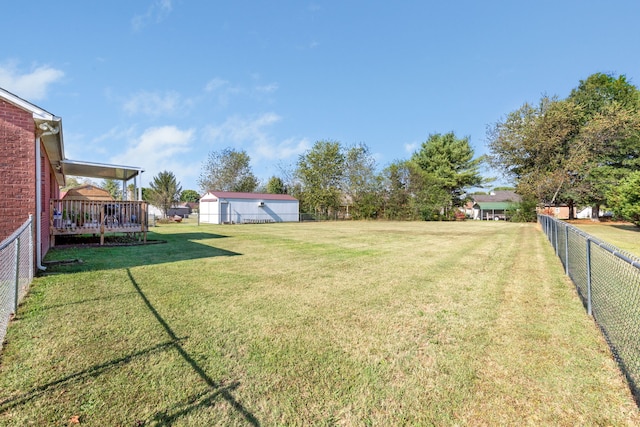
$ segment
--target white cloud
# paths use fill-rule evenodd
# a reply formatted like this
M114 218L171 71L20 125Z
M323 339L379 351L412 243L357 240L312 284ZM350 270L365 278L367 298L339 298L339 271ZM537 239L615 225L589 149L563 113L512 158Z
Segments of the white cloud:
M414 153L416 150L420 145L419 143L415 142L411 143L408 143L404 144L404 148L407 153Z
M221 107L227 107L232 98L242 96L246 96L255 99L262 99L266 95L270 95L276 92L279 88L279 84L275 82L264 84L253 83L253 84L244 86L232 83L227 80L216 77L207 82L204 89L217 103ZM250 77L255 81L260 79L260 74L253 73Z
M307 139L290 138L279 141L269 132L269 128L280 121L281 117L274 113L265 113L256 117L245 118L237 116L231 117L219 126L210 126L205 131L205 138L215 144L224 147L231 145L244 149L249 153L253 163L263 160L286 159L300 154L309 149L311 145Z
M267 142L268 143L254 146L255 153L261 158L272 160L275 159L286 159L300 155L311 148L311 142L306 138L300 139L290 138L275 144Z
M231 143L235 145L241 145L245 143L254 143L258 141L264 141L269 139L268 133L263 129L281 120L276 113L266 113L254 118L244 118L237 116L230 117L222 124L218 126L209 126L205 131L207 138L215 143Z
M236 96L245 92L241 87L233 85L228 81L221 78L215 77L208 82L205 86L205 92L209 93L216 99L219 106L224 107L228 106L230 99L234 96Z
M135 138L135 129L132 127L126 128L116 127L111 129L102 135L94 136L88 145L84 135L76 135L65 132L65 152L70 159L81 159L98 157L97 161L101 162L113 152L113 148L116 143L120 145L119 141L128 141Z
M13 63L0 65L0 86L9 91L27 100L32 101L41 100L45 98L49 89L50 85L58 81L64 77L64 72L49 66L40 66L25 74L21 74L17 69L17 64Z
M211 80L206 84L205 89L206 92L213 92L228 85L229 83L228 81L217 77Z
M121 154L111 158L109 162L116 164L141 167L145 169L146 178L150 179L159 172L165 170L172 171L179 179L179 173L183 170L188 170L190 165L182 165L176 159L178 155L190 151L190 146L194 133L193 129L182 130L174 126L161 126L147 129L131 141L131 146Z
M265 93L267 94L275 92L279 87L280 86L276 83L271 83L267 85L257 86L256 86L255 90L260 93Z
M189 105L190 101L183 101L177 92L171 91L164 93L149 92L143 91L132 96L124 103L123 108L126 112L132 115L141 114L152 116L171 115Z
M132 20L132 26L135 31L140 31L146 26L151 23L160 23L169 16L173 8L172 0L157 0L152 3L144 14L134 16Z

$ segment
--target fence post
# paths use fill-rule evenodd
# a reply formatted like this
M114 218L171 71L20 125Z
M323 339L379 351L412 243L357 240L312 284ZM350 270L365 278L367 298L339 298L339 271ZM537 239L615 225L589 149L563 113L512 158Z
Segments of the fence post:
M570 227L566 226L564 227L565 231L565 272L568 277L569 275L569 241L568 243L569 237L569 228Z
M544 222L545 226L545 230L548 241L551 242L551 225L550 221L546 218L543 217Z
M14 285L15 292L14 297L14 309L13 313L16 314L18 309L19 289L19 282L20 252L20 236L19 236L14 240L15 260L14 268L15 266Z
M29 225L28 230L29 234L29 273L28 277L31 279L33 277L34 267L34 244L33 227L32 214L29 214Z
M558 239L558 225L557 221L554 221L554 245L556 256L559 256Z
M589 316L592 316L592 312L591 281L592 283L591 276L591 238L587 237L586 244L587 244L586 251L587 276L587 312Z

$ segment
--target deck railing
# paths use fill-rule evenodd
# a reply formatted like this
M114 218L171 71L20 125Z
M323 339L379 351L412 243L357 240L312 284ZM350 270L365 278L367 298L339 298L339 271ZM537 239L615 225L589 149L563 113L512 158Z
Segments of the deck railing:
M55 236L61 235L100 234L100 243L104 244L105 233L140 233L146 242L146 233L148 228L147 213L147 203L140 201L97 201L52 199L51 204L51 216L50 220L51 240L51 246L55 246Z

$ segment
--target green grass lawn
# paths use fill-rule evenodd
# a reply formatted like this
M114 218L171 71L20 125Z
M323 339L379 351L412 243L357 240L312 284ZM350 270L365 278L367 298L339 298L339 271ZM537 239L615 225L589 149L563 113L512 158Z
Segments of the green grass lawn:
M546 238L535 224L472 221L452 223L350 222L219 226L179 224L157 226L148 237L167 242L144 246L53 250L47 260L82 259L82 264L50 266L47 275L36 279L8 332L0 362L0 425L68 425L77 418L81 425L109 426L314 425L640 425L638 410L596 326L588 317Z
M636 256L640 257L640 228L630 223L591 222L582 221L578 223L572 223L572 225L597 238L613 245Z

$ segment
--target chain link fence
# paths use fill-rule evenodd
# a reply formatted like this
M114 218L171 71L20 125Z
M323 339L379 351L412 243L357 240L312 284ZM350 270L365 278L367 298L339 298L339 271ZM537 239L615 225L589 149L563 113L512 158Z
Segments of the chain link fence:
M9 321L17 311L18 304L26 294L33 279L34 268L32 222L31 216L24 224L0 244L0 350L4 339Z
M566 223L545 215L539 215L538 220L561 261L567 274L573 281L587 311L593 317L600 328L613 354L628 382L636 401L640 404L640 316L640 258L621 250L586 233Z

